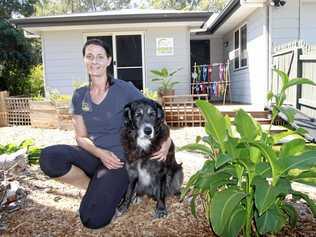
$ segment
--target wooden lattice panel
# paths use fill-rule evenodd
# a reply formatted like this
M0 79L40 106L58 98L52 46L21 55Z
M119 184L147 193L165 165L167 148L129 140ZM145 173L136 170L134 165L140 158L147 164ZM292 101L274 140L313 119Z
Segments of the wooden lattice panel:
M207 100L207 94L203 94L199 95L187 95L165 96L163 98L163 107L165 112L166 122L172 127L196 126L203 126L204 122L204 118L195 104L195 100L199 99L203 99Z
M8 123L10 126L15 125L31 125L30 118L30 109L29 104L30 98L20 97L9 97L5 99L6 103L7 110L8 116Z

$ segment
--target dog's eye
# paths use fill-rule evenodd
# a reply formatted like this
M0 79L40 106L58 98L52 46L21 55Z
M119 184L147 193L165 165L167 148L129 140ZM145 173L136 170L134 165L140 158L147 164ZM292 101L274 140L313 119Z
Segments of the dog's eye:
M136 118L138 118L142 116L142 113L140 112L136 112L135 115Z
M150 112L149 115L151 117L155 117L155 112Z

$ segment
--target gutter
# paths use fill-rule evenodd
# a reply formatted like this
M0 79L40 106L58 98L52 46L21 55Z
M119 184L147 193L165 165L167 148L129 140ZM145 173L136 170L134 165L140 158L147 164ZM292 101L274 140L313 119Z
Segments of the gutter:
M15 19L11 19L10 22L20 27L36 27L59 26L81 25L102 24L114 24L129 23L164 22L180 22L201 21L205 21L209 18L212 13L208 12L201 12L199 13L174 13L152 14L140 14L108 15L99 15L95 16L91 15L87 16L69 16L47 17L34 17Z

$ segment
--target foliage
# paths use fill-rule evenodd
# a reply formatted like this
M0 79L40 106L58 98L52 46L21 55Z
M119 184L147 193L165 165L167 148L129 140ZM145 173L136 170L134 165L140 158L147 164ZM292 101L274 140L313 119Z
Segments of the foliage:
M69 102L71 98L71 96L69 95L62 94L56 89L52 89L48 90L48 96L49 100L55 103L62 102Z
M26 156L27 154L27 159L29 164L38 164L41 150L40 148L35 146L34 143L35 142L31 139L27 139L18 144L18 145L11 143L5 145L1 145L0 143L0 155L5 154L10 154L15 152L23 148L25 148L27 149Z
M252 236L253 231L262 235L269 233L278 233L286 223L295 226L298 216L293 206L285 201L286 195L290 194L297 199L304 199L309 206L315 218L316 216L316 205L308 196L292 189L291 185L292 181L310 184L316 186L316 150L305 149L305 141L299 137L282 145L280 151L273 150L273 145L291 133L284 133L273 136L268 132L264 131L251 115L242 110L237 111L233 125L228 117L223 115L211 104L206 101L200 100L196 102L206 121L205 128L207 136L203 137L197 137L196 143L185 145L182 149L199 151L209 157L202 168L191 177L182 193L182 197L191 196L191 206L192 212L195 216L195 201L199 196L202 200L206 216L215 233L220 236L237 236L241 231L243 236ZM276 71L283 79L283 84L280 93L270 96L276 99L275 110L281 107L286 97L284 93L288 87L300 84L314 84L308 79L287 79L281 71Z
M149 4L152 8L161 9L167 9L188 10L208 10L217 12L223 9L228 0L210 0L212 1L206 0L155 0L149 0Z
M207 10L216 12L222 10L224 6L228 1L228 0L163 0L136 1L126 0L119 0L115 1L111 0L57 0L53 1L47 0L42 0L35 3L36 13L34 13L38 16L56 15L73 13L86 12L91 12L113 10L132 8L144 9L148 8L163 9L191 10Z
M157 91L153 91L147 88L144 88L144 89L143 93L145 97L150 98L148 99L156 100L158 99L158 95Z
M30 91L29 94L32 98L44 96L44 88L43 69L43 65L41 64L34 66L31 70L30 74L28 76L27 81L29 84Z
M94 1L88 0L57 0L53 1L45 0L41 0L35 5L36 9L36 15L39 16L55 15L75 13L84 12L91 12L111 10L128 8L131 1L129 0L120 0L116 1L108 0L92 0Z
M172 81L173 76L179 71L183 68L178 68L178 69L172 72L169 72L167 68L166 69L165 67L160 70L151 70L151 73L157 78L152 79L153 82L158 81L156 82L161 82L159 89L162 93L166 91L171 90L175 87L173 86L177 84L180 82L174 81Z
M11 0L0 1L0 39L1 37L0 46L0 90L8 90L11 95L21 95L23 94L28 95L30 90L29 85L30 84L27 80L27 77L33 65L39 63L39 52L38 47L35 47L36 43L36 40L29 40L25 38L22 30L16 28L6 20L12 16L21 15L27 16L31 15L34 9L32 4L36 2L35 0L27 0L23 1Z

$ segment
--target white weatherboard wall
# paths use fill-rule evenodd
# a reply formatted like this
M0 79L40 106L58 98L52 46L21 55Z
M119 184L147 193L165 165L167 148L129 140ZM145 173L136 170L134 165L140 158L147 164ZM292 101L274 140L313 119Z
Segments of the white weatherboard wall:
M73 89L72 84L73 81L80 81L85 80L85 75L82 55L81 51L82 47L82 32L78 31L61 31L57 32L46 32L42 34L43 42L43 60L45 67L45 83L46 89L56 89L64 94L72 94Z
M189 30L185 27L162 27L160 28L151 28L146 30L145 37L145 53L146 75L147 80L145 85L152 90L156 90L159 86L159 82L152 82L152 79L156 77L149 71L154 70L159 70L165 67L171 72L179 68L183 68L176 73L172 80L180 83L175 85L175 90L177 94L181 95L190 93L190 35ZM174 55L170 56L156 56L156 38L173 38L174 44Z
M260 8L240 22L239 27L247 23L247 34L248 68L234 70L234 61L231 61L230 68L231 66L231 79L232 101L263 106L265 103L267 88L267 79L268 75L267 70L267 59L268 49L265 32L267 26L266 21L266 8ZM229 52L234 49L234 33L237 28L224 36L224 42L228 41L228 47L224 49L225 58L227 61Z
M316 44L316 1L310 0L288 0L286 4L282 7L272 7L271 16L272 19L271 24L272 31L271 33L273 45L274 46L298 40L303 40L311 44Z
M174 80L181 82L175 86L176 94L186 94L190 93L190 34L188 27L153 27L148 29L142 28L135 29L135 33L144 32L144 54L145 86L155 91L160 85L151 81L153 77L149 70L165 67L172 71L178 68L183 68L174 76ZM74 89L72 85L74 81L83 81L87 80L86 72L84 68L82 53L82 47L84 43L84 35L97 32L86 30L52 31L42 33L43 43L43 61L45 65L45 81L46 89L56 89L65 94L72 94ZM174 38L174 56L156 56L156 38L163 38L161 37ZM109 34L112 31L98 30L101 35ZM115 32L132 32L131 29L120 29Z

